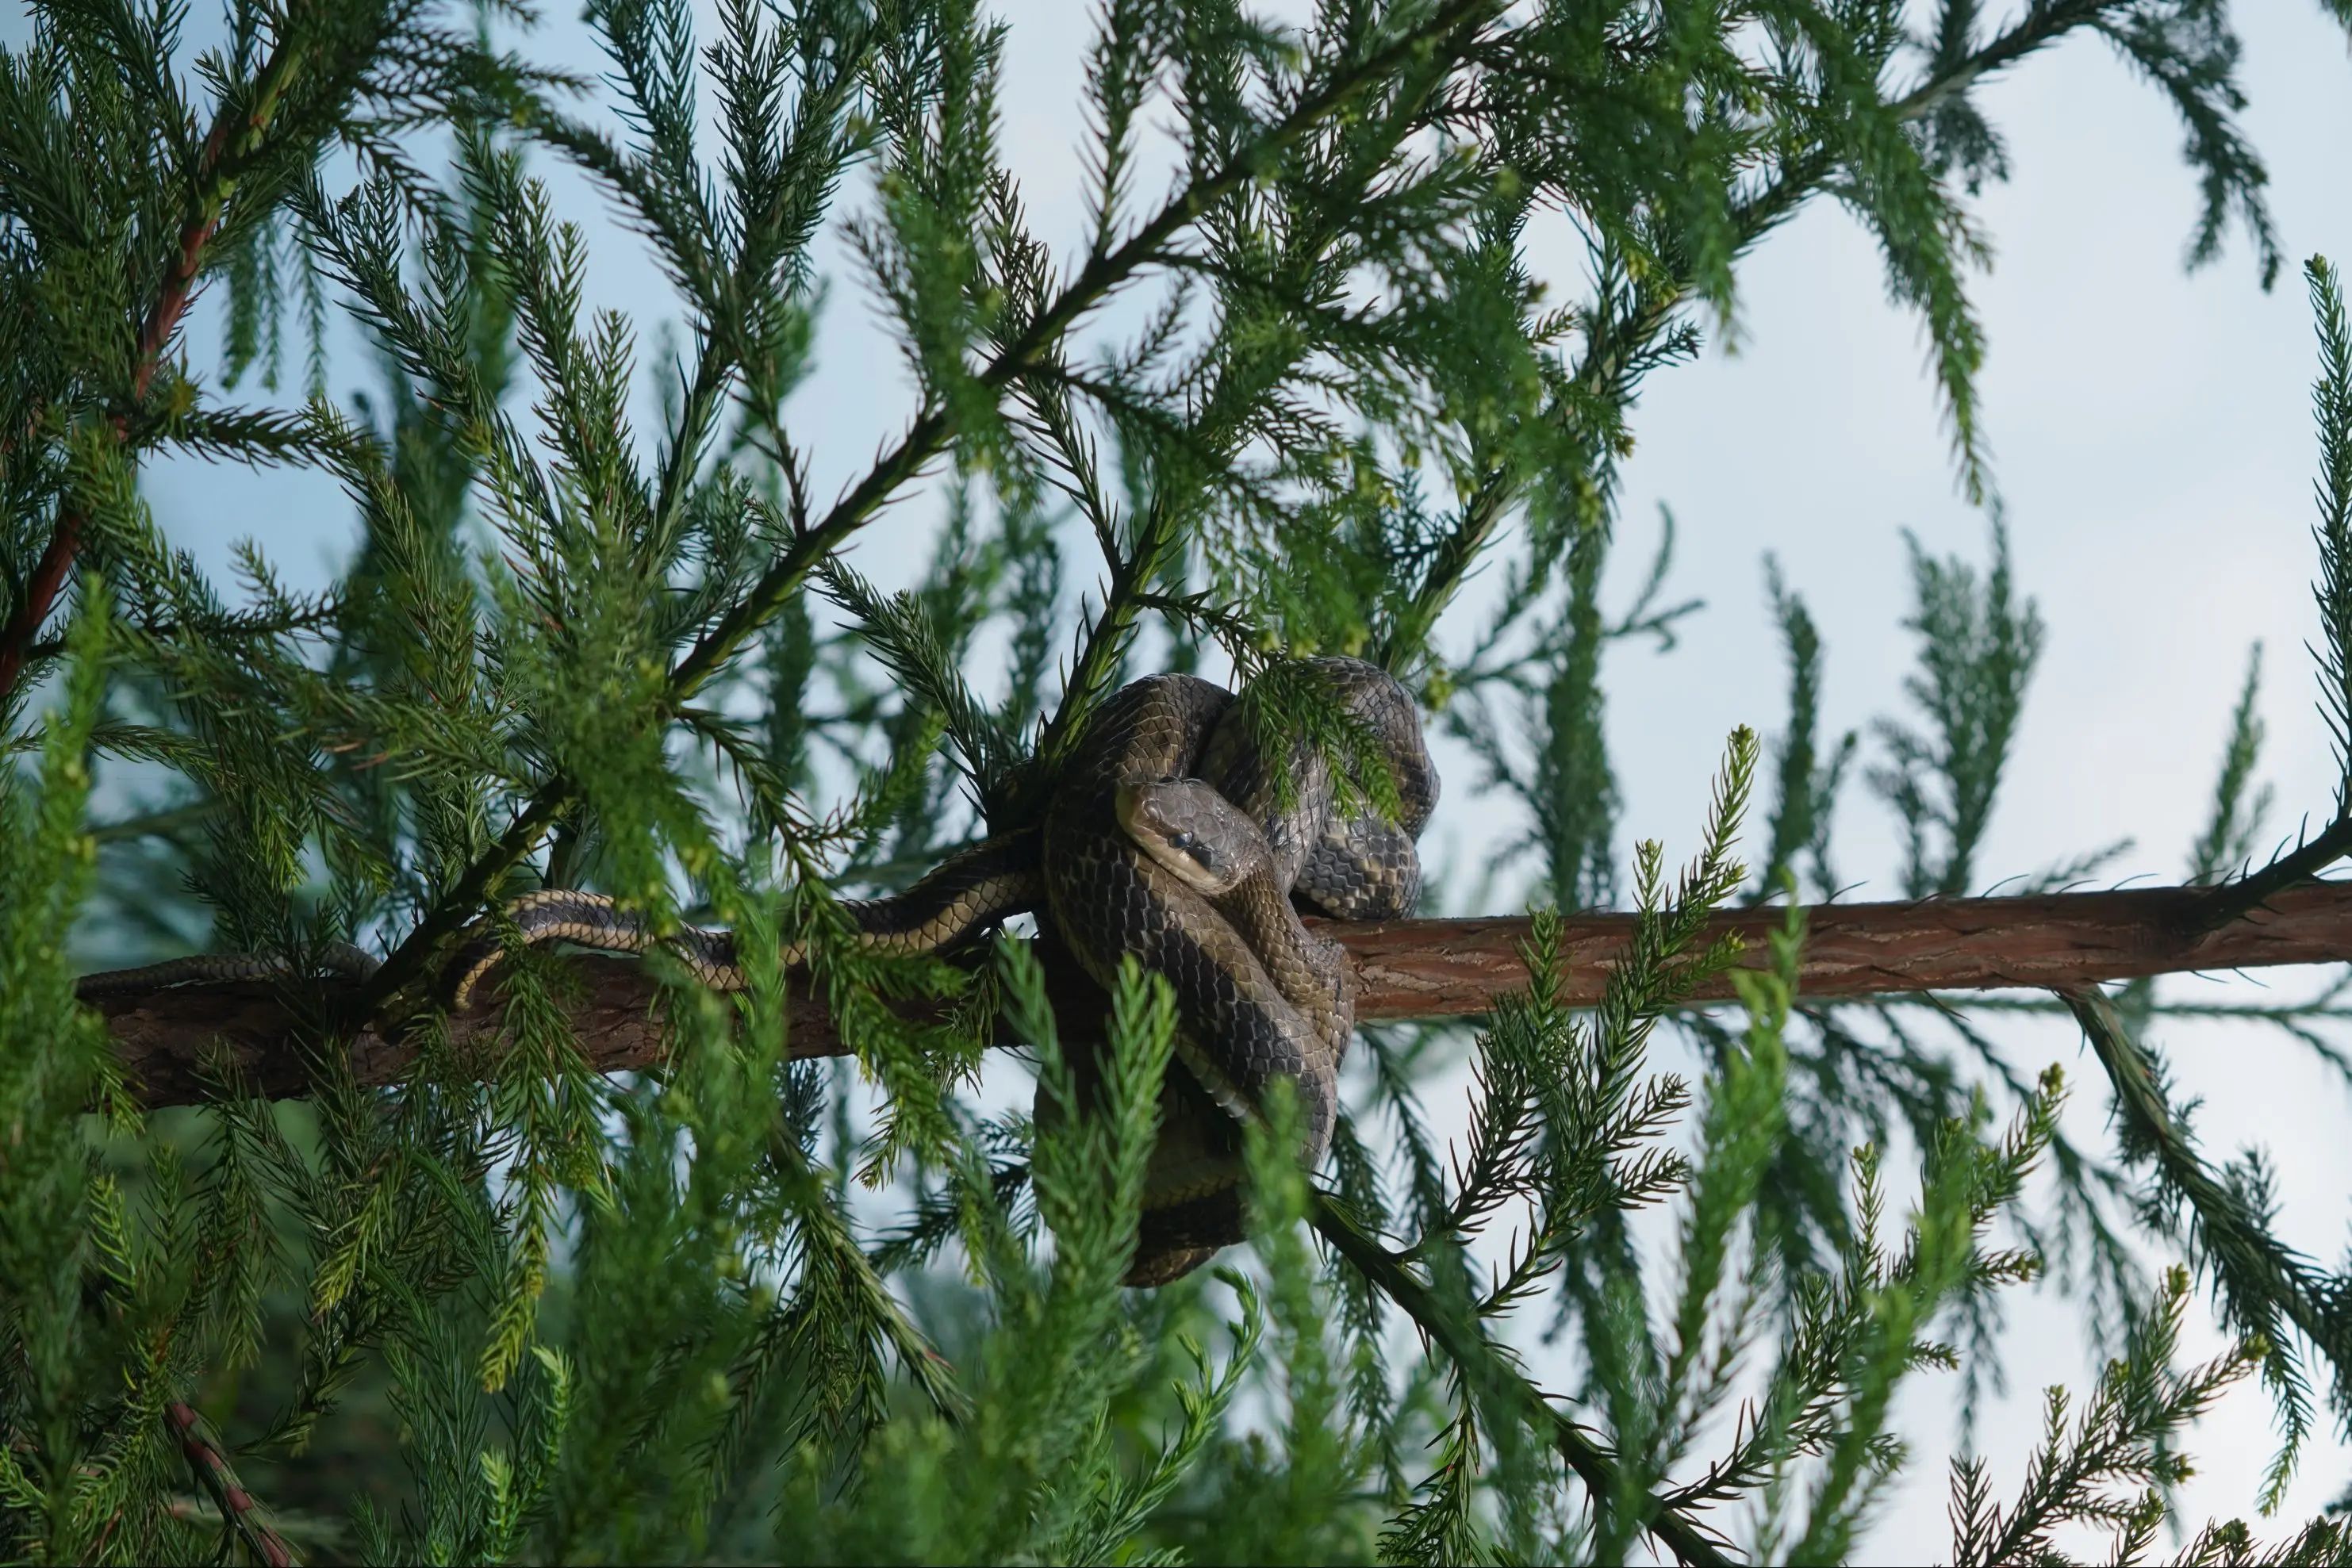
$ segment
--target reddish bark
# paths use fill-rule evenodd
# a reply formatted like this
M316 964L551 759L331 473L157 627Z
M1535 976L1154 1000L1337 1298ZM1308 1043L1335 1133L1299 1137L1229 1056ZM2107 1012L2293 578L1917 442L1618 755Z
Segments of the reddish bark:
M1829 904L1810 909L1800 993L1816 998L1933 990L2065 987L2176 972L2352 960L2352 883L2315 883L2284 892L2248 916L2198 936L2195 916L2209 890L2179 888L1903 904ZM267 982L180 988L105 998L94 1003L104 1014L134 1090L150 1104L187 1103L203 1096L197 1064L215 1040L230 1047L255 1091L269 1098L300 1097L310 1083L303 1021ZM1476 918L1332 926L1357 963L1360 1019L1372 1021L1474 1016L1526 982L1517 948L1529 932L1526 919ZM605 1072L647 1068L661 1061L665 1047L653 989L634 961L586 955L565 961L575 985L569 1005L590 1063ZM1562 994L1572 1006L1594 1002L1633 926L1630 915L1572 915L1561 921ZM349 1047L355 1076L365 1085L397 1082L415 1056L410 1044L371 1031ZM796 995L788 1021L794 1056L837 1055L842 1048L821 1005ZM499 1012L495 996L450 1021L460 1059L497 1050ZM1764 962L1763 935L1784 917L1776 908L1727 912L1710 925L1709 936L1735 930L1748 939L1744 963ZM1099 1006L1099 993L1057 964L1057 1007ZM331 1004L354 988L321 981L322 999ZM1725 978L1701 990L1703 999L1731 995Z
M221 208L216 204L184 222L156 298L140 323L130 401L135 406L145 399L163 351L191 302L205 252L218 226ZM58 521L26 584L24 598L0 634L0 701L12 694L40 628L60 593L76 558L87 517L69 500L60 507ZM203 149L201 165L208 181L219 165L226 140L227 121L216 123ZM117 440L128 440L128 422L119 413L112 422Z

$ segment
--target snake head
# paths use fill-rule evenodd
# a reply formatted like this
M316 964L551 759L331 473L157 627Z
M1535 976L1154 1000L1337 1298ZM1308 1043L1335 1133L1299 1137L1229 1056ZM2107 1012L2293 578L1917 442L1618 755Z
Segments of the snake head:
M1273 858L1262 831L1213 787L1198 779L1166 779L1122 783L1116 789L1115 812L1122 829L1135 843L1161 866L1208 898L1223 897L1255 874L1270 872Z

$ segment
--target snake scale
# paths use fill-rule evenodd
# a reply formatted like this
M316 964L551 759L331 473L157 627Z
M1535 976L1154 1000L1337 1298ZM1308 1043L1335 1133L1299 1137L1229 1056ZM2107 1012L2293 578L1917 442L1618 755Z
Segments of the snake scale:
M1286 755L1268 755L1243 704L1223 687L1183 674L1145 676L1106 699L1061 774L1038 831L992 839L955 857L894 898L844 903L863 944L877 951L907 953L950 949L1016 913L1038 911L1091 977L1108 988L1126 954L1167 979L1177 1001L1179 1073L1162 1090L1162 1132L1147 1176L1142 1234L1129 1283L1151 1286L1179 1277L1243 1235L1239 1120L1255 1113L1276 1076L1295 1083L1307 1163L1325 1153L1337 1113L1337 1073L1353 1028L1353 975L1338 943L1307 932L1293 904L1339 918L1385 919L1411 913L1421 883L1415 840L1433 810L1438 786L1412 701L1395 678L1362 660L1308 660L1302 669L1374 741L1395 785L1400 811L1392 822L1364 808L1344 812L1321 748L1295 737ZM598 894L549 888L514 900L499 923L482 922L450 969L449 998L462 1008L518 937L524 945L562 940L607 951L641 952L657 940L640 921ZM211 955L85 977L85 997L186 981L243 979L284 973L283 961L262 956ZM740 989L746 982L729 932L689 928L666 940L692 973L716 989ZM364 974L374 961L355 947L321 954L326 967Z

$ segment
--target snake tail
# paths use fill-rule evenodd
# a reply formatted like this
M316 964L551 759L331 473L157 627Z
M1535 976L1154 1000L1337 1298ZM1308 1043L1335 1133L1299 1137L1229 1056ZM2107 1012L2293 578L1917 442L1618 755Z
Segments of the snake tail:
M300 967L276 954L217 953L190 956L136 967L99 972L80 977L77 984L77 997L85 999L162 988L177 985L285 979L301 972ZM349 979L365 979L382 962L373 954L351 944L337 943L321 948L312 956L315 968Z
M842 901L859 947L888 956L946 951L963 945L1011 915L1036 907L1041 896L1034 833L992 838L951 858L899 894L882 899ZM686 926L664 937L638 915L622 908L608 895L570 889L544 889L518 897L505 907L524 946L560 940L600 951L635 955L666 945L700 982L720 992L744 989L749 983L731 932ZM486 929L462 951L451 972L451 1007L461 1010L510 950L495 930ZM805 965L808 945L794 942L781 956L787 969Z

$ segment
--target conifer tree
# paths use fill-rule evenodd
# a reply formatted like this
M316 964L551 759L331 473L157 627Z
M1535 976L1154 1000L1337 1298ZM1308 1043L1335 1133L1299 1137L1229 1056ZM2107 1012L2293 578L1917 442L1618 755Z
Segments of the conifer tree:
M1868 915L1835 903L1831 808L1859 779L1897 814L1910 897L1969 896L2043 634L1998 525L1984 563L1915 550L1911 709L1862 737L1821 732L1824 653L1797 583L1772 580L1791 685L1773 744L1735 732L1687 864L1619 841L1600 660L1610 641L1673 631L1664 557L1630 613L1601 603L1637 392L1732 324L1744 261L1809 202L1849 209L1923 329L1959 485L1986 501L1972 199L2010 165L1979 92L2071 35L2096 35L2176 112L2201 197L2189 262L2242 245L2265 287L2281 270L2225 0L2033 0L2000 17L1969 1L1327 0L1286 21L1223 0L1102 0L1086 51L1087 232L1070 248L1036 232L1000 141L1003 19L956 0L593 0L598 72L551 69L526 7L420 0L236 0L202 49L174 0L36 0L0 60L0 1541L22 1561L1846 1561L1907 1459L1894 1412L1924 1386L1971 1403L2001 1367L2000 1292L2047 1273L2080 1300L2106 1370L2050 1400L2040 1446L1953 1466L1950 1542L1902 1542L1906 1556L2021 1560L2352 1562L2352 1521L2275 1516L2314 1434L2352 1431L2352 1277L2282 1242L2266 1158L2206 1152L2154 1041L2184 1008L2149 977L2218 963L2351 958L2328 869L2352 847L2352 339L2336 271L2314 259L2320 706L2347 781L2295 849L2266 862L2252 670L2182 888L2081 903L2061 867L1994 928L1857 981L1825 957ZM960 955L884 957L859 946L843 900L898 890L971 841L1034 825L1105 698L1147 671L1229 674L1333 755L1374 810L1391 789L1291 662L1338 651L1383 664L1486 768L1449 789L1518 800L1534 828L1462 912L1517 915L1446 1007L1369 996L1328 1160L1301 1171L1285 1103L1246 1128L1250 1244L1160 1291L1123 1291L1178 1012L1142 968L1091 997L1018 934ZM222 581L150 514L142 465L167 454L331 476L359 541L324 591L292 592L257 549ZM518 949L489 1000L453 1011L440 981L456 951L538 885L602 891L656 927L731 926L749 986L719 994L662 949L635 963ZM2282 1437L2252 1525L2176 1516L2200 1411L2243 1378L2268 1393ZM909 411L845 486L820 486L797 412L835 375L896 376ZM596 256L549 193L553 170L583 172L672 290L627 316L583 304ZM81 970L198 951L271 955L266 977L78 1000ZM2020 1078L1994 1042L2022 1012L2073 1019L2098 1076ZM898 344L894 366L812 366L814 322L862 288ZM1526 253L1530 222L1559 211L1584 242L1586 291L1549 300ZM915 586L877 589L856 549L936 504ZM2329 1056L2343 988L2235 1017ZM1469 1133L1450 1149L1432 1133L1432 1075L1470 1061ZM326 370L355 328L379 361L373 396L336 402ZM2069 1092L2111 1106L2112 1147L2061 1131ZM221 313L225 362L188 356L192 311ZM1454 603L1474 570L1509 583L1483 622ZM2183 1324L2210 1310L2229 1347L2186 1358ZM1653 1061L1661 1030L1696 1048L1689 1078Z

